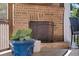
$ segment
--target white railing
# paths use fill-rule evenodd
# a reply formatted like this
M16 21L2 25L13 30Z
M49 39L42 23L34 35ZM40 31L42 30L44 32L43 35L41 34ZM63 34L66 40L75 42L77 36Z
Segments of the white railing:
M3 22L4 23L0 22L0 50L6 49L9 48L9 25L7 23Z

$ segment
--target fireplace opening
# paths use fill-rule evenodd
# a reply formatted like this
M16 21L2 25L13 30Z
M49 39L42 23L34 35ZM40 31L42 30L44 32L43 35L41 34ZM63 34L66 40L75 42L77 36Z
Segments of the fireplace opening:
M54 23L49 21L30 21L29 24L29 26L32 30L32 38L33 38L37 40L41 40L42 43L46 43L53 42L54 34L53 36L54 32L53 33L54 29Z

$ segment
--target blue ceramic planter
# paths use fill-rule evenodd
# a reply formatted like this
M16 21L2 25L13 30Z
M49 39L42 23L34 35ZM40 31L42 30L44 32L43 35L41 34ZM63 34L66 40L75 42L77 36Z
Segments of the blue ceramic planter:
M33 53L34 41L35 40L27 40L25 41L12 41L11 44L13 45L12 50L12 55L15 56L31 56Z

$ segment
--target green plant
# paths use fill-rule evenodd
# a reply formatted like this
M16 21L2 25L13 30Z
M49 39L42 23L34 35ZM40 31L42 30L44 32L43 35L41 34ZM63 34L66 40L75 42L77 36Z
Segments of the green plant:
M76 17L78 17L79 19L79 8L73 8L71 14L71 16Z
M78 16L76 15L77 13L77 9L75 8L74 8L72 10L71 16L76 17Z
M14 34L13 32L11 39L14 40L26 40L31 39L32 33L31 35L32 31L29 27L28 29L21 29L17 30Z

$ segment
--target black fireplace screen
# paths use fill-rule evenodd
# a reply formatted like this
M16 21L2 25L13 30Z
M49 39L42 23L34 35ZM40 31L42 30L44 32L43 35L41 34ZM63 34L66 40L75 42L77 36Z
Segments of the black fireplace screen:
M54 23L53 22L45 21L30 21L29 24L29 26L32 30L32 38L36 39L37 40L41 40L41 42L46 43L53 42L53 39L54 35L53 37L54 31L53 33L54 29Z

